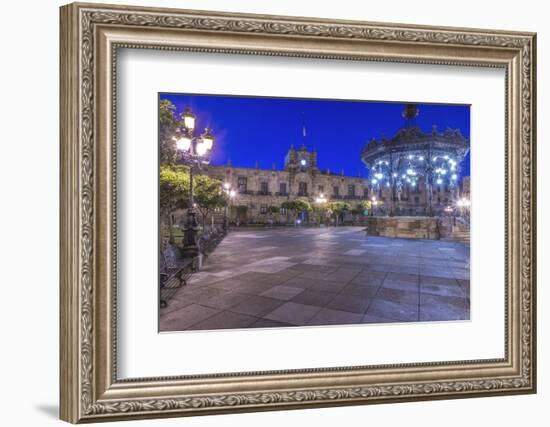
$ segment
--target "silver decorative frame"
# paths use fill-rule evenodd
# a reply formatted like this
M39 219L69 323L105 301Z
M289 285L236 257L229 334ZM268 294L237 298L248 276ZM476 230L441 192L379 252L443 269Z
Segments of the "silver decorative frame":
M60 298L61 350L60 354L61 418L71 423L296 408L527 393L536 391L536 291L535 74L536 35L529 33L328 20L90 4L73 4L61 7L61 36L60 131L61 139ZM305 57L495 67L506 69L506 167L505 292L506 296L505 353L504 359L245 373L166 378L116 379L116 219L115 152L116 52L118 47Z

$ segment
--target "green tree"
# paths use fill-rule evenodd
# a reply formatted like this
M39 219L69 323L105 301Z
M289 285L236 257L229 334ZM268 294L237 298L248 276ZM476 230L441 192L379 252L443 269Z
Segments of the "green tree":
M270 205L267 209L267 210L269 221L272 224L274 221L275 215L279 213L280 212L280 208L281 207L277 206Z
M365 212L369 212L372 206L372 205L371 201L364 200L356 204L352 210L352 214L354 215L354 219L355 219L359 216L365 215Z
M336 225L338 225L338 220L343 221L343 214L348 211L351 211L351 207L349 203L345 202L328 202L327 205L327 213L331 216L335 218Z
M276 214L280 212L280 207L276 206L269 206L268 211L271 214Z
M329 214L326 201L322 203L316 203L312 205L312 209L319 224L327 222L326 221L326 219Z
M289 212L293 212L294 220L296 221L298 213L304 211L308 212L312 210L311 204L305 200L301 199L295 199L293 200L289 200L285 201L281 204L281 208L285 209Z
M358 204L358 208L359 206L364 212L365 208L372 216L372 213L375 207L379 207L383 206L383 202L379 200L374 203L373 201L369 200L365 201L363 201Z
M181 166L175 166L161 165L160 169L159 184L160 213L165 219L169 232L169 241L173 244L174 240L172 214L174 210L182 208L186 206L188 198L189 182L189 171L187 167Z
M170 100L161 100L159 104L159 141L160 147L159 151L160 163L162 165L174 165L177 160L177 148L175 140L173 139L176 134L176 130L179 124L175 112L176 107Z
M194 200L202 217L202 224L204 227L208 215L216 208L225 207L228 203L227 195L222 191L222 182L218 180L205 175L194 176Z
M369 205L370 207L370 202L366 201L362 201L362 202L355 204L350 211L350 212L353 216L353 220L356 221L358 216L362 215L366 208L367 210Z
M371 201L361 201L357 206L361 211L362 212L367 209L370 209L372 204Z

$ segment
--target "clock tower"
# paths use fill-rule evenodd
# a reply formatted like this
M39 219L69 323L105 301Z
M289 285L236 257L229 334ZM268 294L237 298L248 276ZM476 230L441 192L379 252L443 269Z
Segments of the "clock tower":
M303 143L299 150L296 150L292 144L285 158L284 170L295 173L301 172L310 173L315 173L319 171L317 167L317 154L315 150L309 152Z

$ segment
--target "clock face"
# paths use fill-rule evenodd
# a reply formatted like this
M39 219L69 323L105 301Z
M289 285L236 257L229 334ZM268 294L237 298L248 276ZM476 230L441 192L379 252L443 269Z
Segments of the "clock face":
M302 166L306 166L307 162L305 159L301 159L300 161L300 165Z

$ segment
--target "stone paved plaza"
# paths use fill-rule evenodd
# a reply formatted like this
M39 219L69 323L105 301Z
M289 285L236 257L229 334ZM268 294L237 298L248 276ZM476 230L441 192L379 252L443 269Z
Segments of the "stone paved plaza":
M199 272L193 275L187 286L180 287L160 313L160 331L204 330L376 323L429 321L468 320L470 311L470 269L469 246L465 244L430 240L413 240L366 236L363 227L291 228L248 230L232 230L205 262Z

